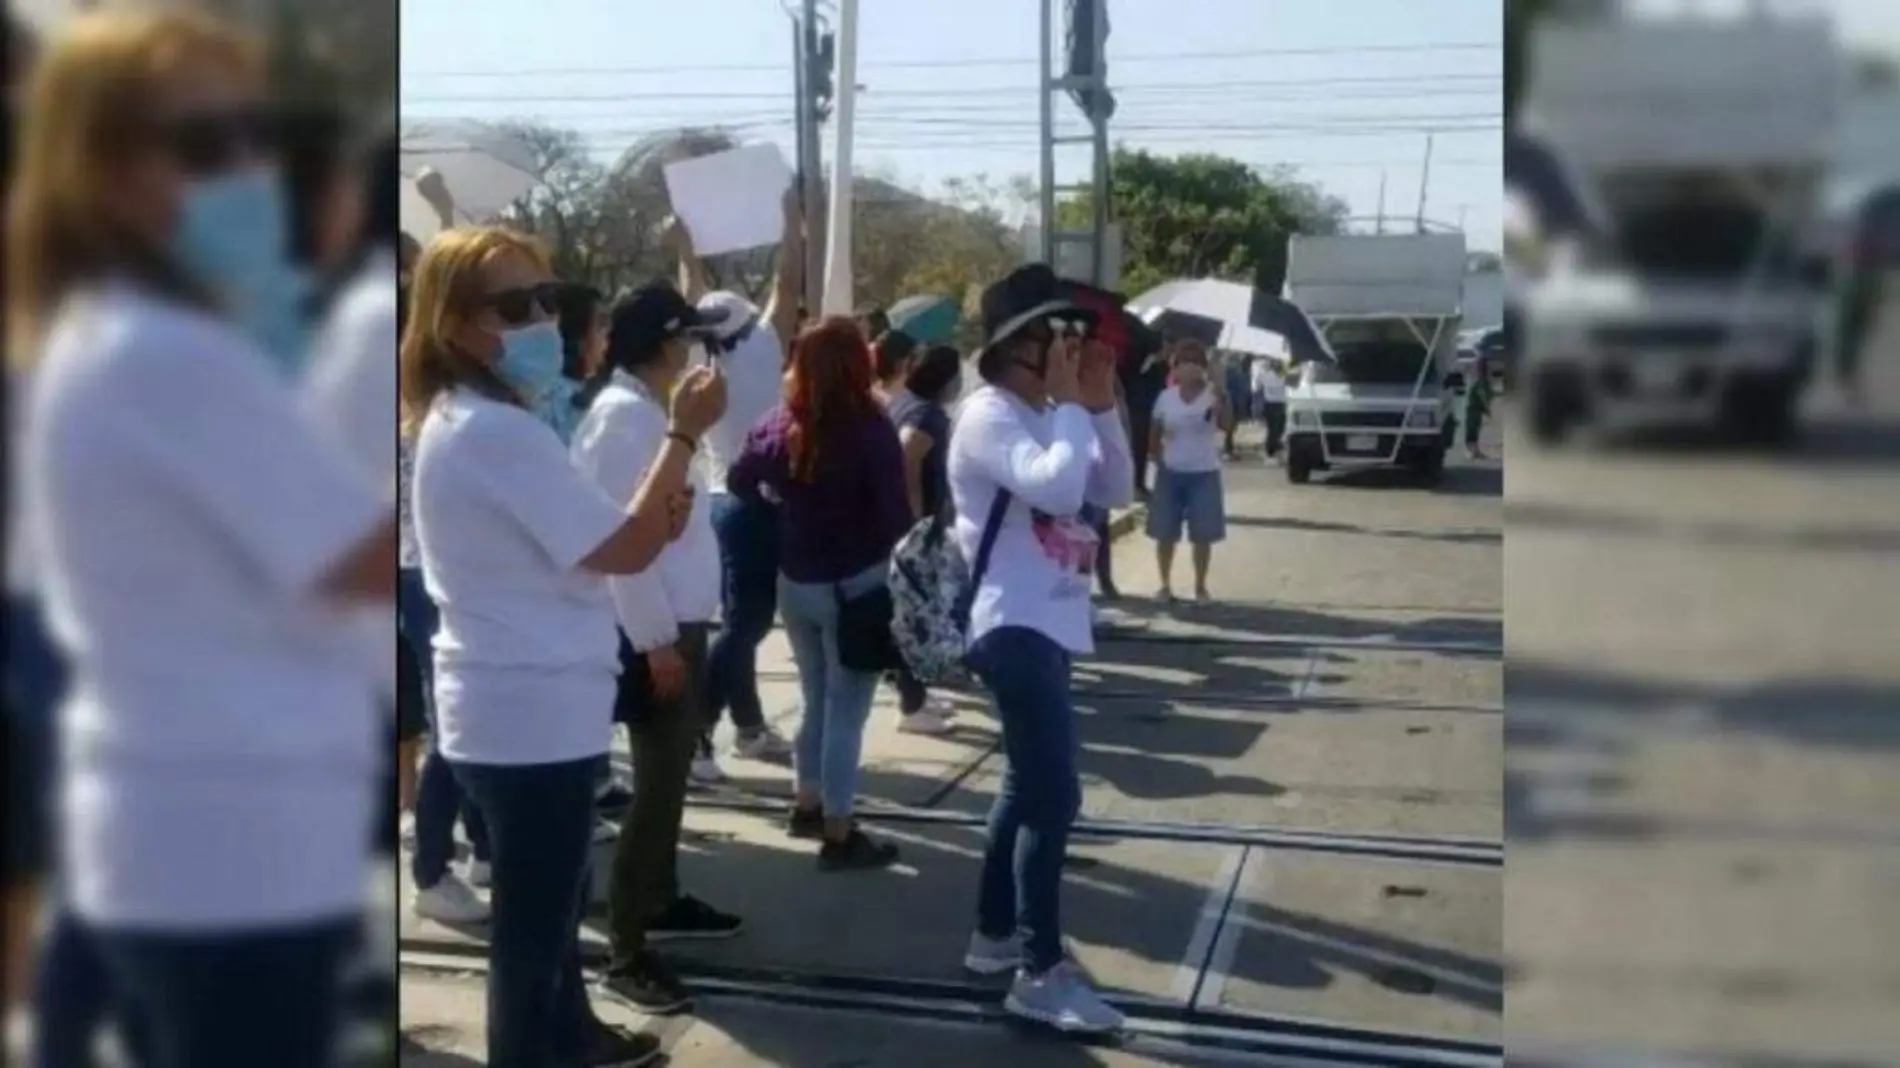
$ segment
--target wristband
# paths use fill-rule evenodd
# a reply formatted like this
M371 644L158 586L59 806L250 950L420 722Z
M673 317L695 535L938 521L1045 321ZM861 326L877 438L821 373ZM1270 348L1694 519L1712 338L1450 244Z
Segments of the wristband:
M689 452L696 453L697 449L697 440L681 431L671 430L665 435L669 439L675 441L686 447Z

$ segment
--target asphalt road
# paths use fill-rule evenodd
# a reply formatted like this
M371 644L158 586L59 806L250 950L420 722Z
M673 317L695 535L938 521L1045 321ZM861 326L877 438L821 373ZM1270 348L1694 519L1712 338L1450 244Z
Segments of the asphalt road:
M1893 623L1900 600L1900 299L1868 355L1863 396L1853 405L1830 383L1815 391L1805 440L1784 454L1739 454L1689 434L1652 434L1547 454L1513 444L1504 571L1509 634L1507 942L1514 971L1508 991L1512 1051L1534 1044L1710 1058L1889 1064L1900 1047L1900 861L1900 632Z
M1001 770L994 723L975 696L961 693L957 734L936 740L897 733L894 695L881 691L865 744L864 813L873 830L900 843L905 862L888 874L820 876L807 846L785 840L768 808L788 796L786 768L728 758L729 787L695 797L683 865L688 889L750 920L738 940L680 952L681 966L709 980L776 985L752 999L709 997L696 1020L654 1022L670 1039L675 1065L1198 1064L1216 1024L1256 1047L1299 1018L1334 1025L1349 1042L1422 1035L1464 1050L1501 1041L1502 834L1502 469L1492 460L1456 464L1435 491L1382 475L1345 476L1297 488L1259 458L1234 462L1227 474L1230 535L1214 558L1215 605L1157 605L1151 544L1138 533L1117 544L1115 567L1125 598L1111 608L1099 651L1077 669L1086 807L1065 894L1065 921L1077 961L1142 1021L1135 1040L1120 1050L1050 1044L988 1018L961 1019L947 1006L994 1004L996 989L969 986L958 964L969 926L984 812ZM480 1049L479 932L454 932L404 916L404 1025L441 1055L412 1063L454 1065ZM765 649L767 707L791 717L796 679L779 635ZM844 989L900 998L908 1007L790 1004L812 992ZM1184 1027L1192 1045L1169 1044Z

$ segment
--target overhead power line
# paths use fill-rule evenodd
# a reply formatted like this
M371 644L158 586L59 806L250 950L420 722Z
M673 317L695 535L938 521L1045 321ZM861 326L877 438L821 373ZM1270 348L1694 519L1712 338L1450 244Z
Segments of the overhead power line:
M402 105L492 103L534 104L539 103L629 102L643 100L783 100L783 92L716 91L684 93L673 91L532 94L508 93L434 95L403 93ZM1502 76L1495 73L1381 76L1329 78L1288 78L1242 82L1131 83L1114 86L1119 93L1170 92L1244 93L1251 90L1311 86L1422 84L1432 81L1468 80L1475 83L1496 83ZM934 99L1003 95L1012 97L1035 94L1034 85L984 86L954 86L937 89L892 88L879 90L874 86L865 91L866 101L895 98Z
M1110 66L1121 63L1196 60L1201 61L1279 57L1450 52L1492 52L1502 55L1502 41L1486 41L1265 49L1108 55ZM403 70L402 78L515 78L526 77L679 74L752 71L790 74L790 68L783 64L694 64L677 66L622 66L618 67L416 71ZM984 57L882 61L866 68L866 75L892 69L964 69L982 67L1034 67L1039 61L1032 57Z

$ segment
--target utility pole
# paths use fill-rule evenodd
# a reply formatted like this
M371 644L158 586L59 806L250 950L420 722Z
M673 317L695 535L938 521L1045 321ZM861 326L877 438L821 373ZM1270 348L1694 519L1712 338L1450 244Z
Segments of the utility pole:
M1053 266L1076 262L1062 252L1076 244L1086 244L1087 256L1081 258L1088 280L1101 287L1115 284L1118 271L1113 246L1119 235L1110 227L1110 161L1108 123L1116 105L1108 87L1104 46L1108 32L1107 0L1065 0L1069 31L1064 42L1055 32L1056 0L1040 0L1041 82L1040 118L1041 132L1041 259ZM1057 183L1055 153L1062 144L1089 144L1092 156L1090 181L1063 187ZM1066 233L1057 226L1058 195L1064 192L1087 193L1091 207L1091 221L1087 230ZM1090 134L1079 136L1057 136L1054 126L1058 95L1068 95L1090 123Z
M1416 220L1417 233L1425 233L1425 215L1428 195L1433 144L1433 135L1428 134L1426 140Z
M803 273L805 307L815 316L822 302L826 258L822 129L828 115L833 86L831 36L820 21L818 0L802 0L801 12L794 17L797 88L798 169L806 233Z

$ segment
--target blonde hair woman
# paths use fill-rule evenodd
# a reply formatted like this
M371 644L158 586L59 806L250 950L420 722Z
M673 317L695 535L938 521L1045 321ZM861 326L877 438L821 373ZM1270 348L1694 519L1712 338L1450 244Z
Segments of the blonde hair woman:
M411 314L399 355L404 423L415 432L413 516L425 588L441 612L433 643L436 722L441 752L489 827L493 892L487 1030L489 1064L497 1068L537 1068L550 1064L636 1065L660 1055L653 1037L609 1029L591 1012L582 983L577 938L584 911L595 785L605 772L619 667L617 621L607 576L644 572L685 525L687 470L699 438L724 411L724 381L710 368L687 373L670 398L666 439L629 501L610 500L572 465L560 432L566 416L543 398L558 397L564 355L554 315L561 293L542 249L525 236L498 227L445 230L424 250L414 270Z
M72 663L72 686L59 711L63 903L102 955L117 999L145 1030L141 1044L153 1064L323 1066L333 1062L341 962L360 926L384 721L366 665L332 610L339 605L393 602L396 522L388 495L300 414L290 372L302 355L286 328L297 308L259 46L221 22L197 15L113 13L82 18L42 56L28 90L7 238L7 319L12 351L32 378L25 416L24 526L52 630Z

